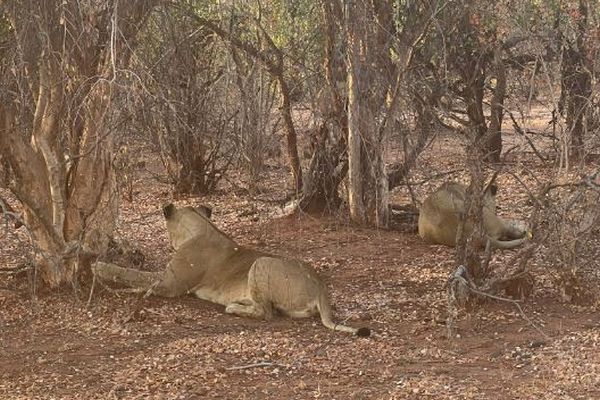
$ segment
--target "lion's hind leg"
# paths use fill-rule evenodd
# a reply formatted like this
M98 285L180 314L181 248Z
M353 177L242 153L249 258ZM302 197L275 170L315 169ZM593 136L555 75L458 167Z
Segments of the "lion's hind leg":
M234 314L240 316L253 318L258 319L264 319L268 320L272 319L273 313L273 309L270 303L265 304L261 304L253 301L242 301L238 302L231 303L226 306L225 312L230 314Z
M274 310L272 300L264 293L264 289L260 283L263 278L260 273L257 273L257 265L262 258L260 258L254 262L248 274L247 287L247 298L229 303L226 307L225 312L231 314L258 319L272 320Z

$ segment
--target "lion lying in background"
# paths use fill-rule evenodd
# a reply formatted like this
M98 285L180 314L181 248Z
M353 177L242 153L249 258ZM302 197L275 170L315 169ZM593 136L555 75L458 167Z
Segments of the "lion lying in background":
M466 211L465 204L467 193L466 185L454 182L446 182L426 198L420 210L418 224L419 235L427 242L455 247L457 231L462 217ZM495 214L496 204L495 198L498 188L492 184L487 187L484 197L482 213L484 230L488 239L493 247L503 249L512 249L522 244L529 238L527 230L503 219ZM464 228L467 234L471 234L475 223L471 220L467 220Z
M330 304L325 286L311 267L299 261L273 256L238 245L209 221L209 208L178 207L171 204L163 208L170 240L176 252L164 271L156 273L121 267L110 263L98 262L92 267L96 276L105 281L111 281L144 291L152 287L152 293L166 297L173 297L193 293L199 298L223 305L227 313L269 320L275 311L294 318L302 318L320 314L323 325L333 330L347 332L361 336L370 336L369 328L358 329L334 323Z

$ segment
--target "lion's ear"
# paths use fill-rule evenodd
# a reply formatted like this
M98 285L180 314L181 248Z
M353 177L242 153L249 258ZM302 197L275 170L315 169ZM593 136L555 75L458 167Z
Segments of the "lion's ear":
M211 219L212 214L212 210L210 207L203 205L201 205L194 208L197 213L204 216L208 219Z
M166 220L171 219L174 214L176 210L176 206L171 203L163 207L163 213Z
M491 183L487 188L487 193L491 194L491 196L496 196L498 191L498 188L496 184Z

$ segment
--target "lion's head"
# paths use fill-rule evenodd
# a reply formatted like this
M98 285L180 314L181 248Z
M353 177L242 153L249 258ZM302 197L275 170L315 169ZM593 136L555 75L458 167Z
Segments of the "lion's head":
M180 248L182 244L193 238L201 237L210 238L215 236L224 235L212 223L209 219L213 211L208 207L203 205L196 207L189 206L177 207L173 204L169 204L163 208L163 212L166 222L167 229L171 244L176 250Z

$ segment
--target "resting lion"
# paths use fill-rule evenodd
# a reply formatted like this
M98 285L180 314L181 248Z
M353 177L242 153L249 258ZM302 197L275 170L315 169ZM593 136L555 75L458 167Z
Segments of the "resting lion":
M323 324L333 330L353 333L359 336L370 336L369 328L357 329L332 322L331 307L325 286L311 267L300 261L278 257L240 246L211 223L208 217L209 209L198 209L191 207L178 208L171 204L163 209L170 240L176 252L163 272L145 272L98 261L92 268L96 276L105 281L111 281L141 290L152 288L152 293L166 297L173 297L193 293L199 298L223 305L227 313L270 320L275 310L293 318L308 317L319 313Z
M442 185L425 200L420 210L418 224L419 235L428 242L436 244L441 244L453 247L456 243L457 230L462 216L465 212L465 202L467 194L467 189L465 185L454 182L447 182ZM504 249L516 248L528 239L528 231L514 223L505 220L496 215L495 211L496 207L495 197L497 192L497 187L491 183L487 188L484 196L482 213L485 232L493 247ZM470 234L473 230L473 221L468 220L465 224L466 233Z

